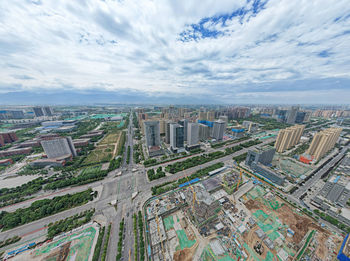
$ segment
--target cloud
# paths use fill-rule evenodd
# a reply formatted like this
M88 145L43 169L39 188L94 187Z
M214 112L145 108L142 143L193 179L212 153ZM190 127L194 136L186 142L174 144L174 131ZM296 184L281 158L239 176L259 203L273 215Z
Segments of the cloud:
M210 97L227 103L246 101L261 103L261 99L268 101L281 101L278 95L289 97L286 102L297 103L302 95L310 95L310 89L318 93L304 100L311 102L322 100L337 102L333 93L346 93L349 88L350 68L350 7L347 0L329 1L247 0L232 1L223 0L218 3L209 0L179 1L163 0L95 1L91 0L77 1L37 1L12 0L2 4L0 11L0 61L1 93L12 92L14 87L21 91L32 91L73 90L78 91L91 90L116 93L127 90L148 94L159 99L178 95L192 97L201 97L204 101ZM317 89L318 84L323 85L320 93ZM341 86L333 84L338 80Z

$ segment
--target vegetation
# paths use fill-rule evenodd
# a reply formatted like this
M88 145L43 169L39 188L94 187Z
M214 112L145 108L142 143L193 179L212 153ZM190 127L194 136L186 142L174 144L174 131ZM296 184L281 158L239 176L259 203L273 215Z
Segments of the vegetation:
M101 163L108 162L112 159L114 147L114 145L107 145L105 146L99 146L89 153L83 163L83 165L91 165Z
M100 228L100 232L98 237L94 251L94 255L93 256L92 261L98 261L99 259L100 254L102 245L102 243L105 231L105 227L101 227L103 228Z
M116 259L117 261L121 260L122 256L123 237L124 229L124 217L120 223L119 232L119 234L118 247Z
M8 212L4 211L0 213L0 226L5 230L9 229L52 215L77 206L82 205L93 199L92 188L84 191L73 194L67 194L63 196L55 197L52 199L45 199L36 201L32 203L29 207L25 208L18 209L13 212Z
M283 129L288 127L291 126L290 124L279 122L275 119L271 118L263 118L259 116L261 115L253 115L248 118L243 119L239 120L238 119L239 123L242 123L244 119L245 120L252 121L263 125L262 128L264 130Z
M111 230L111 223L110 223L107 230L107 234L105 240L103 248L103 251L101 257L101 261L105 261L106 259L107 252L109 241Z
M135 252L134 255L134 259L135 261L138 260L138 251L139 247L138 244L138 240L137 223L137 216L135 213L133 216L133 223L134 239L134 248Z
M161 166L157 168L156 171L153 169L149 169L147 172L148 179L151 181L161 178L166 176L164 170L163 172L163 168Z
M174 189L178 188L178 186L188 181L188 179L191 180L196 178L200 178L204 176L208 175L208 173L216 169L220 168L224 166L224 163L220 162L199 170L187 177L184 177L177 180L164 183L157 186L152 187L152 195L158 195Z
M77 128L72 136L73 139L76 139L83 135L87 134L90 130L91 131L97 127L102 121L103 120L97 119L93 120L89 120L79 121L77 124Z
M92 210L87 210L81 213L67 218L63 220L58 221L54 223L50 223L48 227L48 238L51 239L55 236L63 232L66 232L78 227L79 227L91 221L91 219L95 211L95 209L90 209Z
M141 162L139 161L144 161L144 156L142 147L142 143L141 142L139 143L134 145L133 149L134 153L134 160L136 164L139 163Z
M145 167L153 166L153 164L158 164L156 159L147 159L149 160L145 160L143 164L144 164Z
M113 170L118 169L121 165L122 161L122 157L118 157L117 159L112 159L110 162L109 169L108 167L108 172L112 171Z
M304 153L308 148L309 147L309 143L304 143L302 144L290 153L289 156L300 155Z
M17 236L14 236L14 237L6 239L5 241L0 241L0 248L4 247L8 245L10 245L19 241L20 241L21 237Z
M133 124L135 128L139 128L138 120L135 112L133 112Z
M342 223L337 219L325 213L320 211L317 209L315 209L314 212L316 214L333 225L344 231L348 233L350 233L350 227Z
M229 140L222 142L216 143L212 143L210 144L212 148L219 148L224 146L227 145L234 143L236 143L246 140L250 138L249 136L244 136L246 137L243 137L239 139L233 140Z
M142 214L140 210L138 213L138 218L139 236L139 259L140 261L144 261L145 257L144 239L143 238L143 223Z
M166 166L165 170L168 172L173 174L184 170L195 166L201 165L203 164L222 157L225 156L225 153L221 151L218 151L207 154L204 154L200 156L196 156L185 160L183 161L174 163L167 166Z
M126 134L124 130L121 135L120 139L118 143L117 152L118 155L122 155L123 154L126 140Z
M245 160L247 155L247 153L244 153L235 157L233 157L233 160L237 162L238 164Z
M82 172L82 173L75 177L66 178L61 180L58 180L48 184L43 188L46 190L53 190L69 186L77 186L94 182L102 179L107 176L108 172L107 170L101 170L101 166L99 165L97 166L85 168Z
M130 153L131 155L131 150L130 146L128 146L127 153L126 158L127 156L126 161L126 163L129 164L130 162L130 155L131 157Z

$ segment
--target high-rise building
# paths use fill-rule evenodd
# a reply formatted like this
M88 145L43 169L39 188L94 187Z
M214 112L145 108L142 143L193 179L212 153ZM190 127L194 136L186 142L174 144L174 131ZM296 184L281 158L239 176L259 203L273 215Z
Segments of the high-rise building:
M207 113L202 111L200 111L199 114L199 120L204 121L208 120L207 119Z
M178 123L179 124L184 127L184 140L187 141L187 134L188 124L188 120L186 119L181 119L183 120L179 120Z
M303 123L305 119L306 113L307 112L299 111L298 111L296 115L295 123Z
M207 114L207 120L213 122L215 119L215 111L208 111Z
M181 148L184 148L184 127L179 124L175 123L174 123L170 125L170 141L171 149L174 151L176 151Z
M270 146L266 146L264 147L258 148L251 150L249 150L247 155L245 164L248 166L251 166L251 164L253 161L257 163L260 163L266 166L272 163L273 158L275 153L275 148L274 148Z
M41 144L48 158L59 158L64 157L69 155L74 157L78 155L77 154L72 140L69 136L67 137L63 137L56 139L47 140L43 140L42 139Z
M335 145L343 129L339 128L329 128L316 133L306 153L312 156L313 156L316 161L320 159L329 151L334 148Z
M53 114L52 109L49 107L43 107L42 109L43 111L45 116L52 116Z
M0 147L5 145L6 144L14 142L18 140L18 139L15 132L7 132L5 133L0 133Z
M188 123L187 136L187 145L191 146L199 143L199 124L197 123Z
M300 139L305 127L305 125L297 125L281 130L280 130L277 137L275 144L276 151L281 153L291 148L297 144L299 143Z
M169 121L168 120L165 124L165 142L168 144L170 144L170 125L174 123L175 122Z
M203 124L199 124L199 139L202 141L208 140L210 136L210 130L209 126Z
M144 124L145 137L146 141L146 145L149 149L149 147L159 146L161 145L160 140L160 128L159 121L145 121Z
M225 123L225 130L228 125L228 116L224 115L220 115L222 116L219 116L219 120L226 122Z
M242 126L244 126L244 127L247 131L247 132L251 133L256 131L258 128L259 124L257 123L256 123L249 121L243 121Z
M33 110L35 117L39 117L44 116L44 110L43 112L42 107L33 107Z
M215 121L213 125L213 132L212 137L218 141L220 141L224 138L223 137L225 130L225 122L220 120L216 121Z
M300 107L294 106L293 105L291 109L287 111L286 120L287 123L290 124L294 124L296 120L297 115L299 108Z

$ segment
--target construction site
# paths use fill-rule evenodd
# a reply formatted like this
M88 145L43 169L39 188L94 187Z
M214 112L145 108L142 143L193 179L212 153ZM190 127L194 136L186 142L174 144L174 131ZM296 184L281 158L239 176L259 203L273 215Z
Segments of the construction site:
M333 260L342 241L341 236L322 227L313 219L304 214L282 199L265 184L240 172L229 169L225 172L198 182L152 199L145 208L146 214L148 254L151 260L206 260L210 261L219 260L252 260L256 261L271 260ZM234 187L230 191L225 187Z
M86 261L91 260L96 243L99 231L99 226L95 223L90 223L85 225L66 233L61 234L53 239L45 242L44 244L36 246L34 249L30 250L30 248L19 255L14 256L11 260L28 260L53 261L51 260L60 261L72 260L79 261ZM8 253L8 258L10 258L13 251ZM16 250L22 252L21 248Z

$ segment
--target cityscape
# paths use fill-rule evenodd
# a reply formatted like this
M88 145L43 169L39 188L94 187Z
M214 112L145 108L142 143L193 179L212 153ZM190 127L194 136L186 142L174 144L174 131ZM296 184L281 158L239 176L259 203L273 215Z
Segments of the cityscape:
M0 261L209 261L350 261L350 1L226 0L172 0L2 0L0 7Z

